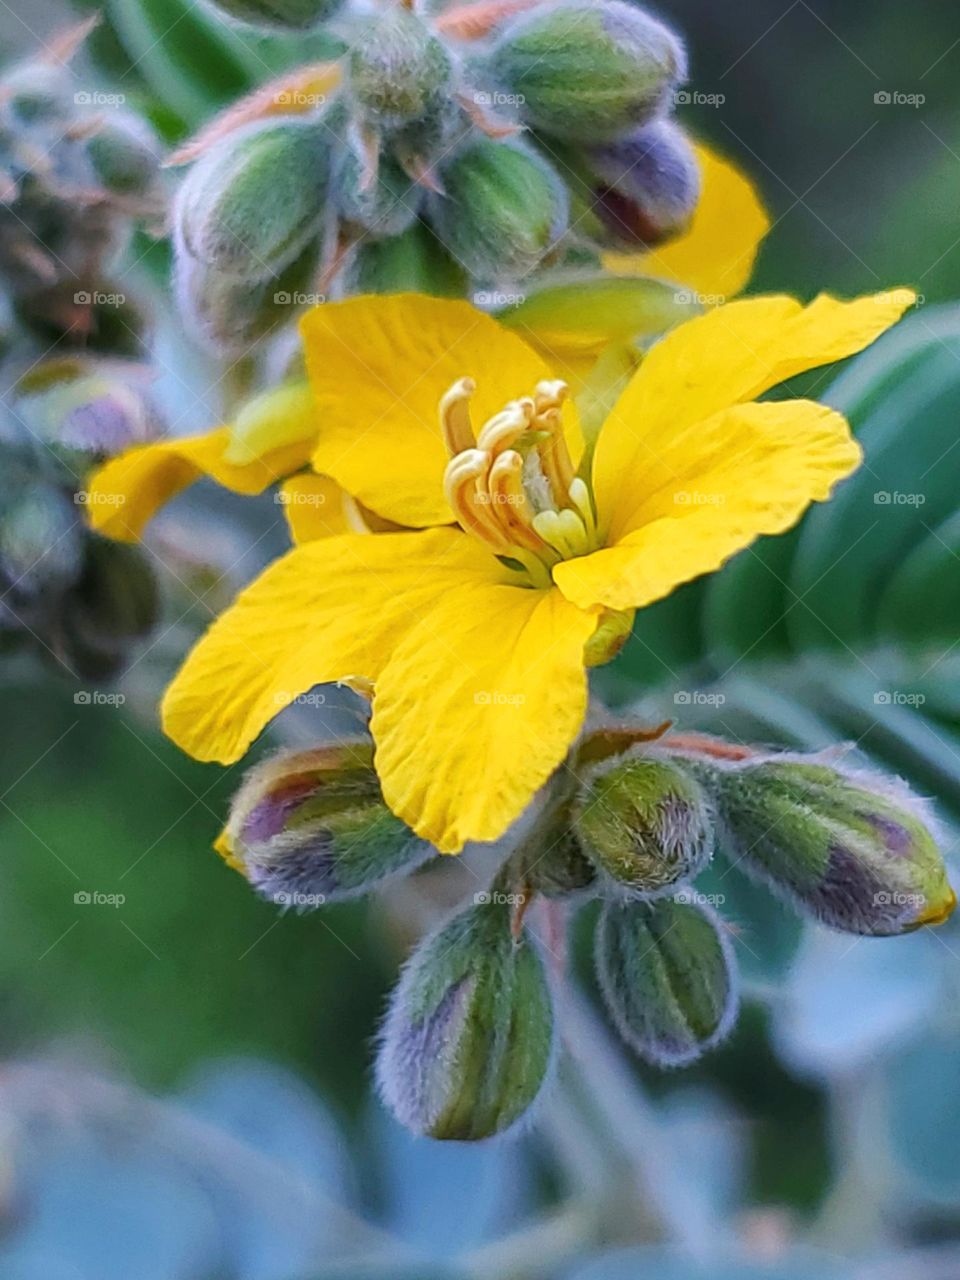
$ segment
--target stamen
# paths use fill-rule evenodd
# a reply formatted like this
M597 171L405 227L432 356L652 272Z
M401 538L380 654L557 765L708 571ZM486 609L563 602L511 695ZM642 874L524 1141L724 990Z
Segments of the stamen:
M441 398L439 408L442 434L449 454L453 457L462 452L476 447L476 441L472 426L469 407L469 401L476 389L475 381L467 376L456 381Z
M588 539L592 544L596 543L597 526L591 497L588 487L583 479L576 476L571 483L568 491L571 502L583 521Z
M481 477L485 478L490 465L490 459L487 453L478 449L470 449L461 453L451 460L446 469L444 477L445 494L457 520L466 531L470 532L500 552L507 552L510 546L488 505L477 501L477 480Z
M534 530L564 558L575 558L586 553L589 549L584 528L577 514L569 509L561 512L553 511L542 511L533 518Z
M479 447L495 455L507 448L511 448L516 441L529 427L534 417L534 402L530 397L511 402L499 413L487 421L481 430L477 443Z
M522 485L523 458L517 451L509 450L499 455L490 470L488 486L496 517L500 523L506 527L508 537L515 545L524 547L538 554L549 551L546 545L533 529L529 503Z

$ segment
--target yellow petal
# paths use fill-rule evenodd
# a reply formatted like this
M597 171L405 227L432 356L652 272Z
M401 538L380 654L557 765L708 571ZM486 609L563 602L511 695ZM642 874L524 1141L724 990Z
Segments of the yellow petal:
M293 543L297 544L347 533L364 532L356 513L353 501L332 478L304 471L286 479L280 487L276 500L283 505Z
M749 281L760 244L769 229L770 220L751 181L735 166L702 144L695 147L700 165L702 185L701 197L689 229L682 235L664 245L641 254L611 253L603 256L606 269L617 274L646 275L678 283L709 305L715 305L740 293Z
M94 474L89 487L88 508L91 524L98 532L120 541L135 541L156 511L183 489L205 474L227 488L242 494L259 494L278 478L302 467L309 457L310 443L303 441L276 449L242 466L230 465L225 457L231 438L229 427L222 427L199 436L166 440L133 449L108 462Z
M748 401L798 373L845 358L863 349L895 323L916 298L910 290L901 289L844 303L824 294L807 307L786 296L759 297L730 303L673 330L652 349L610 413L601 430L594 457L593 478L600 521L607 543L616 542L637 526L649 493L669 479L663 458L670 456L678 474L686 474L699 455L703 421L732 405Z
M530 394L537 381L553 376L549 366L521 338L466 302L403 294L391 296L367 296L314 308L301 322L307 362L321 429L313 459L314 470L332 476L367 507L400 524L419 527L448 522L452 517L441 487L447 456L440 434L438 408L440 397L462 376L472 377L478 386L471 409L477 429L510 400ZM573 456L580 458L579 429L571 406L565 419Z
M563 760L583 721L587 704L587 684L583 660L584 646L597 625L597 617L573 607L556 590L538 591L491 583L463 585L435 598L429 612L401 638L377 682L371 727L376 744L376 766L389 808L443 852L456 852L469 840L490 841L503 834Z
M810 502L826 500L835 484L857 467L861 454L842 415L812 401L794 400L744 405L722 411L696 427L696 432L665 439L660 454L649 461L646 497L635 513L634 528L615 546L555 566L554 580L568 599L582 608L603 605L613 609L642 607L670 593L678 585L713 570L760 535L781 533L796 522Z
M236 466L244 466L281 448L315 438L317 428L316 410L308 380L304 378L280 384L253 397L239 409L230 428L231 439L225 454L225 461Z
M268 567L210 627L187 658L165 695L162 711L165 731L187 752L199 759L231 763L239 758L269 721L313 685L355 677L376 680L401 636L421 621L436 599L470 581L490 581L509 574L486 549L457 529L444 528L420 532L367 535L347 534L301 544Z

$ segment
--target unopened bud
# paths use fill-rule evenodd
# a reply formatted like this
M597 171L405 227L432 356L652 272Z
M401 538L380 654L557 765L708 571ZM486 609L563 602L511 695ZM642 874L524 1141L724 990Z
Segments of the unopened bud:
M640 756L600 766L580 794L572 825L587 856L615 882L642 896L658 896L696 875L712 856L713 836L706 795L700 785L683 766L667 759Z
M338 173L336 187L339 210L344 220L356 224L368 236L378 238L398 236L414 224L417 218L422 192L389 155L381 155L375 177L369 184L365 183L363 164L355 150L351 149L345 153Z
M660 119L620 139L591 149L583 155L591 176L591 209L612 241L627 248L656 245L684 230L694 213L700 194L700 172L694 151L682 130L672 121Z
M536 128L561 138L595 142L608 141L648 121L660 111L675 85L685 77L686 61L683 45L667 27L637 7L622 0L572 0L558 5L536 7L514 19L504 30L491 53L490 66L508 93L515 95L522 117Z
M102 363L72 358L45 361L35 367L17 386L17 411L33 438L40 440L60 458L80 471L95 460L106 458L134 445L148 442L160 432L161 422L146 385L147 379L141 366L115 361Z
M934 821L925 803L911 794L901 782L871 773L843 770L817 756L788 756L708 768L707 784L714 794L724 846L741 867L761 879L793 903L834 928L863 935L895 935L929 924L943 923L956 903L932 829Z
M79 577L63 599L55 642L65 655L69 668L78 675L93 678L109 678L124 667L131 645L148 634L157 621L160 605L157 584L146 555L139 546L114 542L89 533L85 541L83 566Z
M148 129L136 118L128 118L121 123L107 122L87 141L86 148L88 157L97 178L107 191L121 196L142 196L149 192L156 179L158 168L158 144Z
M254 125L241 133L229 135L195 164L180 187L175 204L174 218L178 250L200 265L240 281L261 282L274 277L297 258L320 232L328 189L330 151L323 127L315 121L287 120Z
M313 906L362 894L392 875L410 872L431 854L431 846L420 840L385 806L373 762L373 745L367 740L357 740L303 751L283 751L251 770L234 799L221 850L244 874L261 897L284 906Z
M420 944L411 957L394 992L382 1032L376 1073L382 1098L400 1121L415 1133L443 1139L477 1140L505 1132L527 1113L543 1087L553 1055L554 1023L552 1000L541 962L524 935L516 939L511 932L512 905L492 898L463 911Z
M452 62L443 44L420 18L409 9L397 5L377 14L350 50L349 71L353 95L371 124L390 130L428 117L442 108L452 73Z
M83 552L83 528L76 509L65 494L56 486L38 483L14 495L0 513L0 577L4 595L10 594L14 599L40 592L60 589L74 579L80 568Z
M416 292L445 297L461 297L467 288L463 268L447 253L426 222L418 221L401 235L382 240L364 242L358 246L347 268L346 277L348 291L354 293L379 293Z
M533 271L556 245L568 226L569 207L566 188L550 164L526 145L480 137L453 158L443 171L444 194L430 197L430 219L442 243L474 278L484 282L520 278Z
M175 277L178 305L193 329L209 348L219 354L247 351L250 345L280 327L293 321L304 308L318 301L320 297L313 292L321 254L321 243L317 241L309 243L300 256L277 275L255 284L206 267L183 255L177 259Z
M306 30L326 22L342 7L343 0L212 0L217 9L242 22L261 27L299 30Z
M714 914L703 907L665 899L654 902L606 903L598 923L596 938L596 970L610 1015L626 1043L653 1065L668 1067L687 1065L724 1039L735 1021L738 1004L734 966L729 945Z

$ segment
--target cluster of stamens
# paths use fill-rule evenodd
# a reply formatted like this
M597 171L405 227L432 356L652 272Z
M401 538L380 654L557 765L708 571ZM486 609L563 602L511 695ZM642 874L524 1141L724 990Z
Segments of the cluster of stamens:
M563 381L540 381L531 396L511 401L475 434L471 421L469 401L476 388L472 379L464 377L453 384L440 401L440 419L445 443L451 456L444 479L446 497L461 527L490 547L497 555L520 563L539 577L559 561L584 555L597 548L596 523L590 492L583 479L576 475L563 431L562 406L569 390Z

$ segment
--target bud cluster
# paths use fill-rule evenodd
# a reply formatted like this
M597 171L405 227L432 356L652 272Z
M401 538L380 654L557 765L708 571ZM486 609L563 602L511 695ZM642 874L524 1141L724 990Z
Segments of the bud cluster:
M514 288L542 266L597 256L603 246L647 247L685 229L699 198L699 173L689 142L670 117L678 84L687 74L684 47L670 29L628 0L549 0L542 4L469 4L435 13L402 4L308 4L301 0L229 0L221 6L237 19L298 29L330 20L344 50L339 62L301 67L234 108L173 158L192 161L175 204L176 279L181 303L199 334L217 351L238 351L293 317L290 299L305 295L412 288L440 292ZM325 91L308 93L295 87L321 84Z
M122 106L122 96L82 90L68 65L95 23L90 20L50 40L42 54L0 73L0 293L6 306L0 368L6 391L0 426L0 637L5 653L27 650L79 676L103 680L123 667L130 645L149 630L157 613L156 584L141 550L101 539L86 527L87 475L107 457L153 437L160 430L143 364L143 319L136 305L103 275L132 234L136 221L161 212L157 181L159 146L146 124Z
M86 282L97 281L128 240L137 219L158 217L162 209L157 180L161 145L143 120L123 107L120 95L96 94L78 88L79 82L64 68L94 24L87 22L54 40L41 55L17 64L0 75L0 283L17 302L51 293L58 298L57 285L68 285L70 294L89 292Z
M652 1065L675 1068L691 1063L724 1039L736 1020L739 987L729 930L694 882L717 850L808 915L857 935L892 935L944 921L955 906L928 809L898 781L847 768L826 757L760 752L701 737L624 726L590 732L547 787L533 821L490 885L416 946L392 997L379 1042L377 1074L381 1095L401 1121L416 1132L438 1138L475 1140L503 1133L523 1120L543 1090L554 1058L556 1011L529 909L540 898L552 913L600 900L594 948L597 980L612 1021L627 1045ZM306 751L280 753L251 772L237 796L219 849L263 897L280 905L311 906L354 896L423 866L432 853L383 804L370 741L359 739Z

